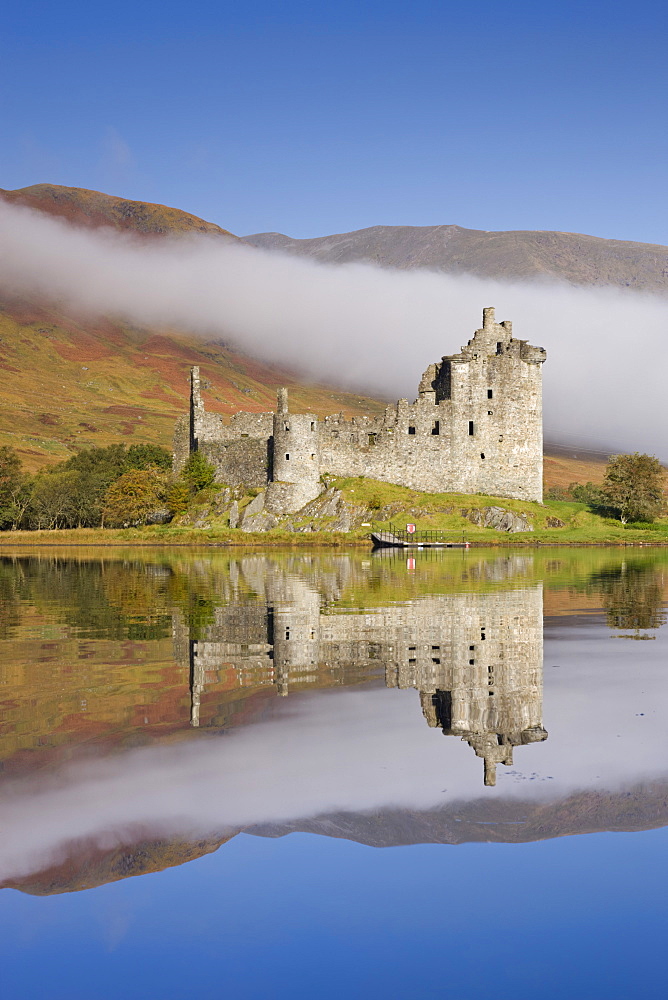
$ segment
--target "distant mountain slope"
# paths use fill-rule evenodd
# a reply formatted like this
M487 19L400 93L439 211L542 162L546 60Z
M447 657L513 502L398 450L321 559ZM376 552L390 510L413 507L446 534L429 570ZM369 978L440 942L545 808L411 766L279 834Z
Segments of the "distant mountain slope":
M0 189L0 198L12 204L22 205L63 219L78 226L95 228L106 226L147 235L202 233L222 236L234 240L239 239L226 230L180 210L161 205L128 200L85 189L46 184L38 184L26 188L9 191Z
M467 273L497 280L560 279L576 285L595 286L609 285L660 292L668 292L668 246L603 239L586 235L544 231L489 232L462 228L454 224L424 227L398 226L377 226L353 232L310 239L294 239L278 233L262 233L244 237L245 242L258 247L312 257L328 263L366 262L403 269L428 268L455 274Z

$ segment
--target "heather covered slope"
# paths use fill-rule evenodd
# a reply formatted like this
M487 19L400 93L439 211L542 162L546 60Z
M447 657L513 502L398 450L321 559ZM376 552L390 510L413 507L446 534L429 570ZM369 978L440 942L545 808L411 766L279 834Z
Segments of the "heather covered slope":
M489 232L467 229L455 225L423 226L377 226L357 231L309 239L293 239L280 233L262 233L244 237L245 241L255 246L309 257L329 263L368 262L383 266L403 269L428 268L454 274L466 273L496 280L563 280L575 285L588 286L609 285L663 293L668 292L668 246L605 239L579 234L542 231Z
M161 205L128 200L91 190L46 184L38 184L26 188L9 191L0 189L0 198L11 204L22 205L62 219L81 227L94 228L105 226L146 235L159 235L201 233L237 240L237 238L223 228L177 209Z
M323 415L341 410L349 414L381 411L383 403L326 387L302 384L296 376L237 353L219 342L205 342L174 331L138 329L104 320L82 322L45 307L0 303L0 367L4 375L0 413L0 444L15 447L29 470L66 458L80 448L120 441L157 443L170 448L175 419L188 408L189 367L198 364L210 387L205 394L208 409L227 415L242 410L259 411L274 410L277 386L287 385L293 407Z
M210 386L205 398L211 411L229 414L242 410L259 411L274 409L277 386L287 385L293 407L323 415L341 410L349 415L381 411L383 403L325 386L306 384L295 375L246 356L218 342L208 342L173 330L141 329L106 319L82 320L54 306L36 301L0 301L0 368L4 374L0 415L0 445L14 446L29 470L66 458L80 448L120 441L157 443L170 448L175 419L188 408L189 368L198 364ZM63 218L76 225L91 227L107 226L153 238L202 232L226 239L236 239L224 229L173 208L123 200L96 192L46 184L0 194L3 199Z

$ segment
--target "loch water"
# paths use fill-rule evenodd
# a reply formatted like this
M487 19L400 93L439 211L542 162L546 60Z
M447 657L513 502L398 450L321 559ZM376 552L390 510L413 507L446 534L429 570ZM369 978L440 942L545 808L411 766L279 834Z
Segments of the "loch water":
M668 831L668 553L661 549L474 550L424 551L69 549L0 554L0 960L3 997L74 1000L217 998L378 998L416 1000L475 996L624 998L664 992Z

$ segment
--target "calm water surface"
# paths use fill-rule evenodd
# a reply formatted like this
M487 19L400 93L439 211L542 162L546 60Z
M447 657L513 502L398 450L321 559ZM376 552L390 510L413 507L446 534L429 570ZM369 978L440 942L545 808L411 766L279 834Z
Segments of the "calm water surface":
M0 556L0 948L4 997L101 998L466 997L474 992L497 997L632 997L664 989L668 835L667 641L668 553L637 550L417 552L415 556L327 553L69 551Z

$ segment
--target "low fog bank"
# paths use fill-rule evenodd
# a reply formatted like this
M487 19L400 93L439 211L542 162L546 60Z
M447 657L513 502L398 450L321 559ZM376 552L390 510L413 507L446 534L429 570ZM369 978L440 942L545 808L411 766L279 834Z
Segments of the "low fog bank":
M109 314L136 324L180 328L208 338L221 337L263 360L291 367L310 377L389 398L415 398L419 378L428 363L459 350L480 324L482 307L495 304L499 320L512 319L516 336L548 349L545 378L545 433L548 440L604 450L646 451L668 460L664 431L668 409L664 380L668 301L658 296L610 288L582 289L559 283L502 283L469 276L450 276L428 271L392 271L365 264L326 265L201 236L148 243L113 230L88 232L32 211L0 202L0 293L40 295L86 315Z

